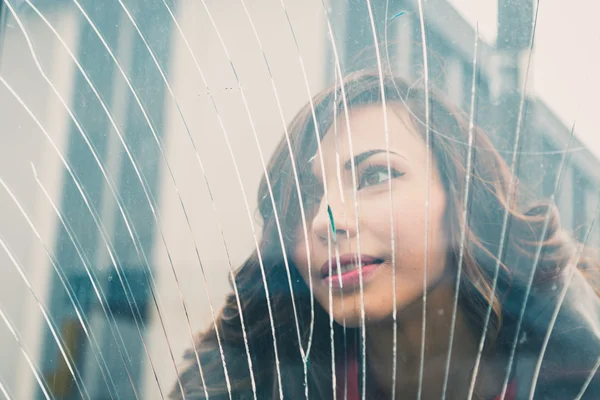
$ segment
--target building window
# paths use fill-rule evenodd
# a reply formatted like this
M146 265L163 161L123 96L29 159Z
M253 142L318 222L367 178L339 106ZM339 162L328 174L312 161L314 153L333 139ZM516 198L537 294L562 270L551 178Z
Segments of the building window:
M412 76L412 49L413 51L412 42L414 40L413 23L412 18L403 18L403 19L395 21L396 24L395 29L390 30L387 34L391 36L388 40L398 43L395 51L396 59L391 61L394 73L403 78L409 80Z
M1 60L4 37L3 33L6 26L6 21L7 15L6 6L5 8L4 2L0 2L0 58Z
M562 173L561 182L557 195L558 199L558 205L560 212L562 227L567 230L573 232L575 227L573 218L574 200L574 173L571 165L565 165Z
M545 139L542 139L542 150L545 154L542 159L542 169L543 173L542 186L540 191L543 198L550 198L555 192L556 181L561 160L561 155L556 150L556 148ZM557 192L555 196L559 196Z
M585 219L586 227L584 231L584 236L590 227L591 223L594 222L594 226L589 238L587 244L593 248L600 248L600 217L596 216L596 222L593 221L598 205L599 200L598 199L597 184L593 185L589 185L585 194L586 198L586 212Z
M573 228L575 236L578 240L584 240L586 232L589 227L589 221L592 217L587 215L587 204L588 199L586 195L589 189L590 184L586 177L578 168L573 168L573 178L574 182L573 189Z
M460 107L463 100L463 94L464 78L462 64L461 60L454 58L449 58L447 62L447 73L446 88L449 97L454 104Z

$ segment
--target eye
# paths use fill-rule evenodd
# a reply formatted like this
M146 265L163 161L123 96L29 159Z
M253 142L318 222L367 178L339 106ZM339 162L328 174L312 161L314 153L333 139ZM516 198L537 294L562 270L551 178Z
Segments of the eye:
M377 166L371 165L367 167L360 173L358 187L357 185L357 190L367 187L377 185L385 182L389 179L392 179L403 176L405 173L397 171L393 168L390 168L391 174L391 178L387 166Z

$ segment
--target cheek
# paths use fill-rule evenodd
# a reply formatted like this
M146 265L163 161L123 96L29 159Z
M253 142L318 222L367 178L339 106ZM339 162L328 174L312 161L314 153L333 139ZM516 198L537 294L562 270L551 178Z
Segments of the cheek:
M420 266L424 265L426 247L428 255L428 264L430 268L441 269L445 266L446 256L448 249L448 238L445 222L446 203L444 194L431 190L428 210L425 205L425 199L417 199L406 197L403 202L396 202L394 209L394 226L397 255L408 257L413 265ZM426 242L426 231L428 235ZM428 211L428 219L426 217Z

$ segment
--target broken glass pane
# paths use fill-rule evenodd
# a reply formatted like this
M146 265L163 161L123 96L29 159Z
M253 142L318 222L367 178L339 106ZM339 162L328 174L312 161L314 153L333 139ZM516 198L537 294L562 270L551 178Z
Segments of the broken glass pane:
M595 19L600 6L581 0L568 4L530 0L361 0L273 1L109 0L1 0L0 5L0 331L0 396L10 399L323 398L417 398L592 399L600 396L600 279L598 268L600 185L600 142L595 134L599 31Z

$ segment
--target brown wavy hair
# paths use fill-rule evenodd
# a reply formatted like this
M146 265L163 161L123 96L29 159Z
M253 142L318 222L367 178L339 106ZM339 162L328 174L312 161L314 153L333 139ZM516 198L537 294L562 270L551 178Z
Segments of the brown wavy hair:
M333 398L329 315L316 303L314 307L314 329L309 361L305 367L298 346L307 347L311 317L310 290L289 258L291 283L288 279L283 258L283 245L289 256L295 247L295 232L300 223L300 201L306 206L315 199L303 168L317 149L317 142L333 124L335 115L341 116L345 112L340 85L320 92L299 112L288 127L289 139L282 139L268 165L268 174L274 196L272 203L265 177L261 181L258 193L258 204L263 223L259 246L236 272L234 284L238 291L240 308L234 292L228 296L214 326L199 334L194 347L185 354L186 365L170 398L186 399L223 399L231 397L236 399L253 398L253 379L258 398L279 397L280 390L286 398L304 398L304 370L306 366L308 390L311 398ZM517 315L504 306L508 301L519 306L523 303L523 288L535 267L535 282L548 282L558 275L580 250L580 245L561 229L556 206L548 201L526 206L524 190L488 137L477 126L472 130L472 168L467 171L469 119L444 101L443 95L429 88L431 147L448 196L447 219L452 235L450 242L451 261L458 265L466 175L471 174L459 298L459 305L476 333L482 333L484 316L491 303L493 311L489 326L486 351L506 351L513 342L513 330ZM383 83L387 104L391 107L401 107L409 111L412 124L421 135L426 136L425 110L426 90L417 84L409 85L398 77L384 76ZM343 82L348 109L382 103L380 78L377 72L363 71L348 76ZM344 354L343 342L357 335L354 329L345 329L334 323L335 358ZM595 274L596 263L583 252L577 266L588 274ZM302 343L298 343L291 290L294 294ZM280 242L273 214L276 210L283 228L284 244ZM298 168L302 199L298 195L291 161ZM496 291L492 291L492 281L497 265L499 269ZM533 262L538 248L541 252L537 266ZM508 217L505 232L502 224L507 211ZM504 233L506 240L500 250L501 237ZM268 304L275 324L271 326ZM279 388L278 367L282 384ZM514 185L509 194L511 178ZM252 377L248 357L252 363Z

